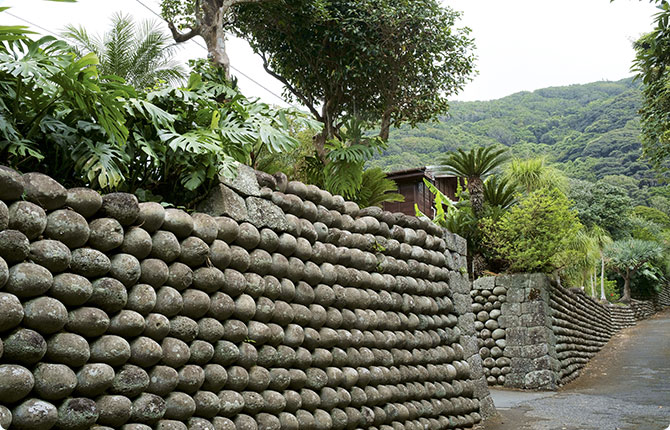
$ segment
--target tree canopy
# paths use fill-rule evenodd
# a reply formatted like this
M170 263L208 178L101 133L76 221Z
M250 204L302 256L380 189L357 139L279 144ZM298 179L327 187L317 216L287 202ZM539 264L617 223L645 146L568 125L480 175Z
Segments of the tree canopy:
M252 47L262 58L267 71L286 85L289 96L305 105L316 118L325 124L324 132L317 144L318 155L325 161L327 140L337 137L342 126L352 117L380 127L380 137L387 138L390 125L413 124L429 121L446 112L448 106L447 97L459 91L470 78L474 70L473 42L469 35L469 28L457 28L458 13L434 0L364 0L353 2L345 0L287 0L280 2L241 5L238 9L237 34L248 39Z

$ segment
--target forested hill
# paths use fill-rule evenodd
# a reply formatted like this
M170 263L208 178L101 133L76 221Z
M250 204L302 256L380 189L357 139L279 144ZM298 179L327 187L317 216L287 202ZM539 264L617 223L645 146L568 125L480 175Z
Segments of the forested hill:
M625 175L642 181L640 185L653 180L654 175L646 164L638 159L641 153L637 112L642 102L639 85L628 78L617 82L598 82L589 84L547 88L531 92L521 92L497 100L480 102L453 102L449 117L442 118L440 122L420 125L416 128L405 127L391 131L388 151L372 161L371 165L393 170L436 164L438 157L457 148L468 149L474 146L498 143L510 147L514 155L522 157L545 154L571 177L594 181L608 175Z

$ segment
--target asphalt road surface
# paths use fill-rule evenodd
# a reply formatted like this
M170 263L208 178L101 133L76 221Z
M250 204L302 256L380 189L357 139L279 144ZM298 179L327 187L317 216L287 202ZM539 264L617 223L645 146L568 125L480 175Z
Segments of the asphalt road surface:
M601 352L582 371L582 376L556 392L527 392L492 390L493 398L499 412L498 416L487 421L483 428L487 430L670 430L670 308L649 319L639 322L636 326L623 330L614 336Z

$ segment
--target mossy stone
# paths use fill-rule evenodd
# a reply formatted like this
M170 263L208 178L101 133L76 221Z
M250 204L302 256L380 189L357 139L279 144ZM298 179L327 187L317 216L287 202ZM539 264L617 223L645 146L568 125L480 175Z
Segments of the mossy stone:
M90 228L85 218L80 214L72 210L65 209L52 212L47 216L47 224L43 235L51 239L60 241L72 249L83 246L89 239L90 235Z

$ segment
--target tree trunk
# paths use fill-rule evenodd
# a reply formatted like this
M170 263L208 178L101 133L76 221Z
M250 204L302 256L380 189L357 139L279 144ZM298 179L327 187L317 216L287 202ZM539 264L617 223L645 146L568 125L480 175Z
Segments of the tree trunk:
M224 28L218 25L205 28L202 32L202 36L205 41L208 52L208 57L210 61L224 70L226 79L230 80L230 61L226 51L226 40Z
M313 142L317 155L321 161L324 165L328 164L328 159L327 157L328 153L325 147L325 144L328 138L327 133L325 126L323 131L313 137Z
M622 297L620 301L624 303L630 303L631 299L630 279L630 275L627 274L624 278L624 292Z
M473 212L476 218L480 218L483 211L484 199L483 187L483 183L480 177L476 176L467 178L468 183L467 184L468 191L470 195L470 200Z
M604 283L605 267L605 263L601 253L601 298L602 302L607 300L605 293Z
M595 281L596 276L595 269L594 270L590 275L591 285L591 296L594 300L596 297L596 292L595 288L596 280Z

